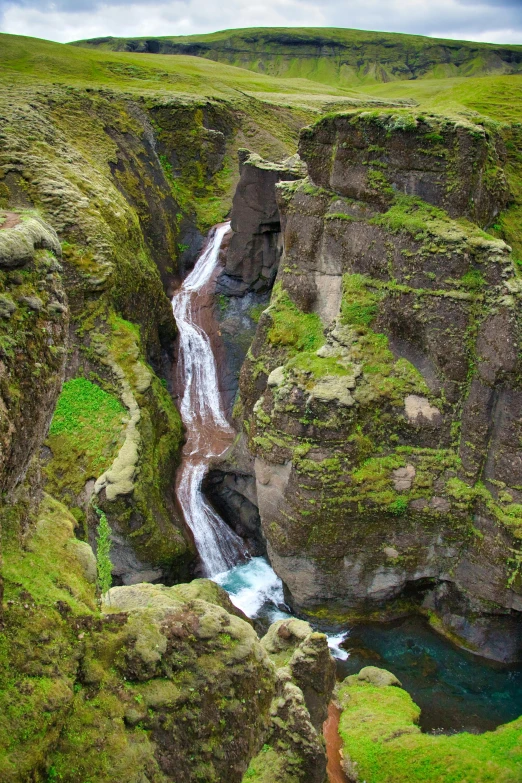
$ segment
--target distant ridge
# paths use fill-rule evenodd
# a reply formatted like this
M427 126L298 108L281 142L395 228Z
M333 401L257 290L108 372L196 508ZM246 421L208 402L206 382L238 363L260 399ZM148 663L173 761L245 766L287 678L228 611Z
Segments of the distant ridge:
M522 45L503 45L441 39L406 34L373 32L336 28L247 28L202 35L131 38L102 37L72 42L74 46L96 49L154 54L181 54L201 57L273 76L289 78L305 78L331 85L340 86L429 78L467 77L518 73L522 72Z

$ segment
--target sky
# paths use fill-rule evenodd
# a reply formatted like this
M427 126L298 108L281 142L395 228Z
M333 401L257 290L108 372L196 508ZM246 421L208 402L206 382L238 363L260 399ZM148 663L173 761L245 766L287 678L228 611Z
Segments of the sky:
M502 43L522 43L522 0L228 0L224 2L212 0L0 0L0 31L38 37L61 42L108 35L128 37L133 36L182 35L217 31L230 28L281 26L348 27L366 30L412 33L438 37Z

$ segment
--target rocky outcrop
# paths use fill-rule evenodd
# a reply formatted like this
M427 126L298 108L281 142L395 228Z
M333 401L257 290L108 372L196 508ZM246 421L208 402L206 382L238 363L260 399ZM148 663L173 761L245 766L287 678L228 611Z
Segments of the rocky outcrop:
M308 623L295 619L275 622L260 642L277 668L277 688L270 712L271 720L262 750L251 762L243 780L264 783L324 783L326 772L326 759L322 736L322 726L326 716L335 681L335 665L330 655L324 634L314 633Z
M392 201L397 194L416 196L431 204L443 208L452 218L467 217L481 226L488 226L508 201L507 184L501 166L506 157L502 140L486 129L461 121L441 120L404 114L398 115L368 112L358 116L340 115L322 120L312 128L301 133L300 152L307 165L313 183L343 196L374 205L381 209Z
M488 128L407 114L358 113L327 118L303 132L300 150L313 179L277 185L284 235L284 255L269 307L263 314L240 378L244 425L254 454L258 504L271 562L285 583L295 609L335 620L363 615L392 616L417 609L429 615L437 628L471 649L501 660L521 659L520 502L518 427L520 386L519 338L519 283L507 245L456 216L464 214L486 223L506 202L501 141Z
M308 624L290 620L283 631L279 622L264 642L259 640L250 622L232 604L226 593L214 583L203 579L174 587L146 584L112 588L105 596L101 613L95 591L95 559L89 545L74 538L75 519L64 506L45 495L24 535L24 548L20 548L19 533L13 510L3 518L3 572L6 590L2 634L5 643L0 669L0 778L9 783L53 777L72 783L80 777L107 783L117 780L164 782L241 780L252 759L271 745L283 764L299 773L295 780L324 782L324 751L316 727L332 694L333 668L324 635L314 634ZM274 633L282 643L274 650Z
M246 150L240 150L240 178L234 197L231 218L232 236L226 257L225 267L217 282L216 291L229 296L241 296L250 291L258 293L270 290L276 275L282 251L281 228L275 190L276 183L283 180L288 181L299 179L305 174L305 168L297 156L280 163L272 163Z

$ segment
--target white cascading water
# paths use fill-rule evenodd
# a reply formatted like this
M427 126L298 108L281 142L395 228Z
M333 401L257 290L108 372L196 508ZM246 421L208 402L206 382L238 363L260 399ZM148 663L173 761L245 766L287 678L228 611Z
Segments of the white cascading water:
M235 605L252 618L264 614L271 622L291 615L285 609L282 583L265 558L257 557L249 559L242 541L209 505L202 492L201 486L211 459L221 455L232 442L235 435L225 416L219 391L216 363L209 337L203 326L206 313L209 326L208 308L212 308L212 284L218 263L221 244L231 225L227 223L215 228L204 251L171 301L179 333L179 353L178 370L182 375L179 386L183 389L180 411L187 435L177 482L177 496L187 524L192 531L204 573L226 589ZM340 646L346 635L329 636L329 645L335 657L346 658L347 654Z
M217 227L191 273L187 277L172 299L172 306L179 333L179 367L183 375L183 394L180 406L180 412L187 434L177 484L177 495L187 524L192 532L205 574L210 577L232 568L245 559L243 542L208 504L201 490L201 485L211 458L219 456L231 442L235 434L226 419L219 391L216 364L209 337L200 324L203 298L219 262L219 254L223 238L230 228L228 223Z

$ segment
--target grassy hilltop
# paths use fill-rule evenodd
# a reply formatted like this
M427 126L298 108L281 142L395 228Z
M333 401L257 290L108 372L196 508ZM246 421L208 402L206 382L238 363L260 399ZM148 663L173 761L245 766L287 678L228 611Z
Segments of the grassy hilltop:
M399 80L481 76L489 74L516 73L522 69L522 47L448 40L401 34L383 33L337 28L253 28L249 29L227 30L205 35L124 38L106 37L74 42L75 46L112 51L141 52L155 54L189 54L282 78L307 78L324 84L340 86L364 85Z

